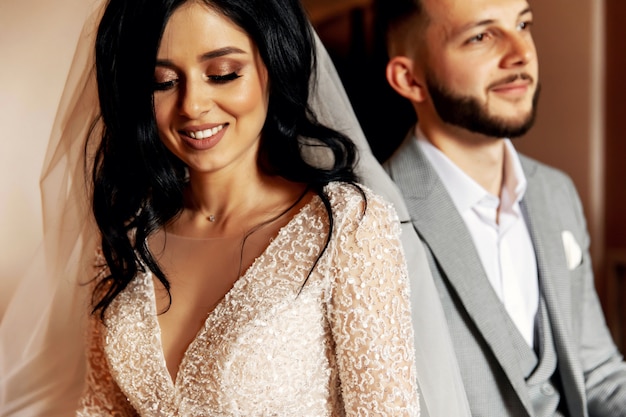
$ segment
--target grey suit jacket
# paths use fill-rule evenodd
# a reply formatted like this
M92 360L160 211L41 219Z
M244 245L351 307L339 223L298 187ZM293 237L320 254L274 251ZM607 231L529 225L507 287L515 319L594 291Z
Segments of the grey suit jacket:
M414 227L425 246L432 273L441 298L455 348L471 410L473 416L533 416L533 410L525 379L512 345L509 327L505 325L506 311L488 281L470 234L439 177L419 148L412 132L385 165L386 170L402 192ZM558 359L558 370L563 388L561 401L565 401L571 416L626 416L626 367L611 338L596 294L588 249L589 243L585 220L579 199L571 180L564 174L521 155L521 161L529 185L521 205L526 216L537 258L540 287L546 303ZM581 249L580 263L568 266L563 239L563 231L569 231Z

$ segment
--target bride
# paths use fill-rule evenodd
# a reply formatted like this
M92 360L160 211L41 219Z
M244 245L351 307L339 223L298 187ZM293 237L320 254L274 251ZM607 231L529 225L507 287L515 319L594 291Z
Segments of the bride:
M144 275L141 282L136 276L138 270L129 275L135 281L121 285L105 272L96 293L96 311L102 319L109 310L124 315L124 310L116 309L116 302L129 293L124 285L133 290L133 296L155 286L144 294L155 294L156 320L147 324L160 327L165 368L154 368L166 383L176 381L186 356L185 352L196 336L192 325L182 327L191 331L184 334L176 333L181 318L187 322L200 314L210 314L226 304L223 296L231 294L229 289L241 282L239 275L254 266L253 260L263 253L263 241L281 237L279 233L301 214L308 209L324 189L273 180L269 177L259 184L270 184L268 193L255 188L261 194L275 197L252 199L263 203L256 215L233 217L241 205L213 204L224 197L224 191L212 196L194 191L215 183L220 161L198 159L196 155L237 127L238 116L216 126L202 126L201 130L186 128L197 142L191 142L192 151L180 144L177 132L182 128L172 124L173 110L179 103L170 98L172 85L191 79L196 67L183 55L167 48L185 34L175 23L181 20L188 25L199 12L181 17L182 8L174 12L166 28L157 56L155 107L159 135L168 150L185 164L188 184L182 191L183 210L145 241L156 255L155 263L150 265L150 250L140 260L147 261L156 276ZM51 137L50 148L55 154L45 172L43 190L65 204L52 218L65 227L45 233L45 251L23 282L17 296L26 299L31 293L44 291L51 300L50 305L31 305L14 302L1 326L2 415L65 415L72 410L82 389L82 346L80 342L84 327L90 327L93 335L103 331L96 322L87 326L83 319L91 301L90 285L76 286L76 282L85 283L93 274L90 270L96 246L94 225L90 222L85 199L87 186L82 182L82 139L92 127L84 121L93 120L97 110L94 78L90 71L90 41L87 37L79 47L73 67L75 71L66 89L65 97L57 118L62 134ZM446 402L450 408L465 406L456 372L436 295L427 275L422 274L411 283L418 371L417 375L423 395L422 416L428 411L433 413ZM318 46L319 79L311 101L319 119L356 139L360 148L362 177L366 183L395 203L401 218L404 214L392 188L369 152L332 66L322 47ZM220 250L246 220L250 241L235 239L231 256L239 257L238 262L225 262L219 275L238 278L235 282L225 280L220 288L201 289L217 295L214 299L190 305L176 303L181 299L190 299L199 288L186 290L176 276L186 276L195 269L185 270L186 264L176 264L190 239L221 237ZM263 98L267 74L252 53L248 60L220 60L217 67L220 71L229 64L238 68L216 82L228 84L242 76L237 72L253 68L256 79L260 80L258 94ZM117 385L124 384L123 371L111 362L124 356L108 353L114 373L94 374L94 368L103 364L91 355L89 375L110 378ZM257 99L241 126L261 126L259 116L268 110ZM367 207L385 214L384 203L367 191ZM104 246L107 264L114 265L119 254L111 254L119 246ZM305 285L316 284L314 274L304 274L300 289L306 297ZM327 167L327 154L312 153L308 159ZM411 263L417 259L414 252L420 249L419 245L404 245ZM89 397L89 383L82 410L87 416L94 396ZM106 210L99 220L100 229L107 236L106 216L110 213ZM341 210L332 189L328 189L332 209ZM352 200L359 196L344 188L338 188L337 196L350 195ZM194 107L183 108L185 117L190 120ZM393 252L393 240L381 243ZM341 251L342 246L332 244L326 248ZM412 391L409 380L406 392L408 401ZM217 23L227 23L225 29L231 28L223 16ZM202 132L206 140L200 140L194 132ZM247 51L245 35L240 50ZM118 167L114 166L108 175L113 177ZM102 346L91 344L97 354ZM254 214L256 208L248 205L247 210ZM124 222L137 220L130 217L120 219ZM312 264L322 260L323 251ZM338 362L350 356L335 357ZM200 262L202 257L194 257L194 263ZM227 268L238 265L234 273ZM129 344L127 352L137 345ZM400 325L404 316L397 316ZM88 156L96 150L89 148ZM232 188L221 186L226 192ZM351 378L344 378L346 386ZM460 415L457 411L446 415ZM245 133L242 137L255 138ZM210 265L220 260L217 256ZM163 266L160 277L158 267ZM105 201L108 193L102 192Z

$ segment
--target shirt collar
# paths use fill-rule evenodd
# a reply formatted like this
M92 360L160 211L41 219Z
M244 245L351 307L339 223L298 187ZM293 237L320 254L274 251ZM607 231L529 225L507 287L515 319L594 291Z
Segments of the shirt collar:
M504 170L504 180L503 187L500 198L501 198L502 209L508 211L513 206L517 205L522 199L525 193L527 186L527 181L517 152L509 139L505 139Z
M509 139L505 139L504 168L503 184L500 198L489 193L455 164L426 138L417 125L415 131L419 147L431 164L449 193L457 209L461 213L471 209L480 202L491 205L495 204L495 208L502 203L501 210L510 211L512 207L521 201L526 190L527 182L517 152Z

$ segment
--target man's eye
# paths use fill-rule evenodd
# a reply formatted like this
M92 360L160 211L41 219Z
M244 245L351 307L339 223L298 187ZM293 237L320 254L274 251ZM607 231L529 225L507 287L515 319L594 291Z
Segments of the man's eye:
M467 42L468 43L478 43L482 42L486 39L487 35L487 33L481 33L477 35L470 38Z
M530 21L524 21L526 22L522 22L518 25L518 29L521 30L528 30L531 28L532 24L532 22Z

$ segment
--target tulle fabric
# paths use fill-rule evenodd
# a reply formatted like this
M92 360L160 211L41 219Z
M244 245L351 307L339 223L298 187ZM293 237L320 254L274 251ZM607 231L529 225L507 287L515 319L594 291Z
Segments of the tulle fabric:
M0 417L73 416L82 388L85 369L83 332L89 310L90 294L85 284L90 278L98 235L89 208L89 192L86 180L91 151L87 150L85 159L85 141L98 114L97 95L92 55L96 28L103 7L99 6L90 16L83 28L53 127L41 176L41 188L44 222L44 237L39 249L10 303L0 325ZM411 280L412 316L414 323L418 381L420 387L422 416L470 416L469 409L442 308L430 274L421 242L410 224L408 212L397 189L372 154L332 62L317 36L318 54L318 78L310 101L320 121L347 134L357 143L360 153L359 172L365 184L393 203L403 224L402 238ZM326 154L310 154L310 158L324 165ZM98 135L98 125L93 135Z
M21 417L73 415L82 386L84 372L83 331L90 295L84 283L91 277L97 234L89 209L88 192L86 183L85 142L98 110L92 53L99 10L95 10L83 27L49 140L40 181L44 229L43 240L9 304L0 326L0 415Z

